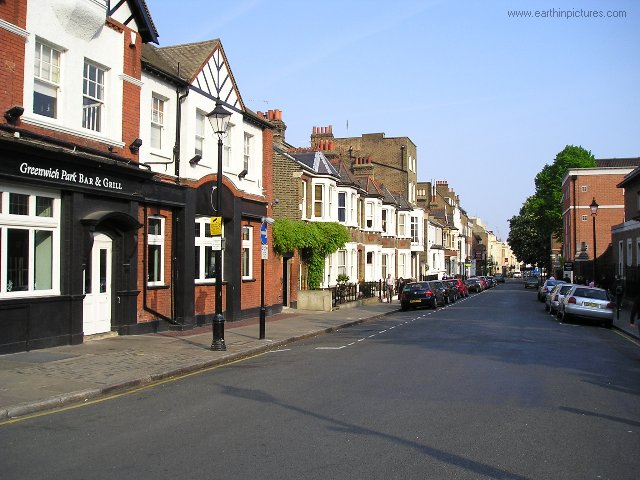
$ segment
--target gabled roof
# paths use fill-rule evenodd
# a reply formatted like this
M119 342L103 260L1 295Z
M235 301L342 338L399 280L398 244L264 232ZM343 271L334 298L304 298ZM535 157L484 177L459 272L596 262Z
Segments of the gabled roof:
M221 44L218 39L201 42L171 46L161 48L150 45L143 45L142 54L142 62L147 64L185 82L191 83L195 77L207 62L215 49Z
M113 1L108 5L110 8L107 12L107 17L112 17L122 8L126 15L130 14L129 18L122 22L127 26L132 20L135 21L137 30L141 37L143 44L148 43L158 43L158 33L154 24L147 6L145 0L127 0L126 5L124 1L117 2ZM128 8L128 10L123 9Z
M337 183L340 186L344 186L351 187L355 189L361 190L361 186L356 180L356 179L351 171L345 163L339 159L330 162L338 172L340 179Z
M222 45L219 39L208 40L208 41L157 48L150 45L143 45L142 60L143 66L148 69L165 75L177 83L182 82L188 84L190 88L212 99L219 99L225 107L230 107L246 114L246 110ZM255 113L251 112L250 116L254 121L258 120L261 128L269 123Z
M384 184L381 184L381 189L383 193L383 202L384 204L388 204L398 206L398 201L392 192L388 190Z
M368 177L357 177L356 180L364 191L365 191L367 196L372 197L377 197L384 198L384 194L381 188L377 183L372 177L366 176Z
M628 167L636 167L640 166L640 156L635 158L622 158L600 159L595 160L598 167L603 168Z
M318 175L329 175L340 179L340 175L336 169L320 151L309 151L307 152L290 152L289 154L300 164L307 169Z
M398 210L408 211L412 211L413 207L403 195L397 192L392 192L396 200Z
M148 7L145 0L131 0L130 3L131 7L130 7L136 22L139 32L144 43L152 42L157 44L159 35L151 17Z
M631 182L639 178L640 176L640 167L638 167L631 172L627 174L624 178L617 186L618 188L622 188L629 184Z

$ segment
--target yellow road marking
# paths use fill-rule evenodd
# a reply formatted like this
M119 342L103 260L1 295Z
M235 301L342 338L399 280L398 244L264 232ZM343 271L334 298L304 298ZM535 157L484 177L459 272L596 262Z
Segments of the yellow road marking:
M104 402L160 386L186 378L204 373L227 366L231 365L263 355L269 352L262 352L256 354L222 364L209 367L196 371L152 382L148 384L118 393L109 395L92 400L88 400L82 403L73 405L66 407L55 408L45 411L31 414L15 418L0 421L0 427L7 425L41 417L64 412Z

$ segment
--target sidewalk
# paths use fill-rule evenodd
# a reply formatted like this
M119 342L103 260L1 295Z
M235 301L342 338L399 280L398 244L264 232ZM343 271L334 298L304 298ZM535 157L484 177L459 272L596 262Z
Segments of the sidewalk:
M625 299L622 304L619 314L620 315L614 314L614 327L636 338L640 339L640 336L638 327L638 323L640 320L636 319L636 324L632 325L630 324L631 310L632 307L630 299Z
M106 338L86 340L82 345L64 346L0 356L0 421L91 399L174 376L222 364L277 348L293 341L311 337L380 317L398 310L398 301L391 303L376 303L368 305L343 305L341 309L328 312L289 310L266 319L266 340L260 340L258 319L225 324L226 351L211 351L212 330L210 325L185 332L166 332L135 336L111 336Z

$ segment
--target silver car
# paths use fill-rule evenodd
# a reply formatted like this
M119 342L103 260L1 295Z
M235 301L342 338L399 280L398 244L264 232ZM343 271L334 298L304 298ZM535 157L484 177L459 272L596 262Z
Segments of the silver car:
M562 283L560 284L556 284L546 297L545 304L545 310L553 314L557 314L560 302L565 295L571 288L575 286L574 284L566 283Z
M565 295L558 307L558 315L563 322L566 322L572 318L580 318L595 321L604 324L607 328L611 328L613 322L615 306L609 294L606 290L598 288L579 285L574 285Z

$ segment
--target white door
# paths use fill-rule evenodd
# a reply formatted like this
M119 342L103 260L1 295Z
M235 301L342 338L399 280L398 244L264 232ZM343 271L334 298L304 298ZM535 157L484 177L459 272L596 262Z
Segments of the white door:
M84 290L85 296L83 304L83 327L84 335L89 335L111 331L111 274L112 252L112 241L107 235L96 233L94 237L94 241L88 264L84 272Z

